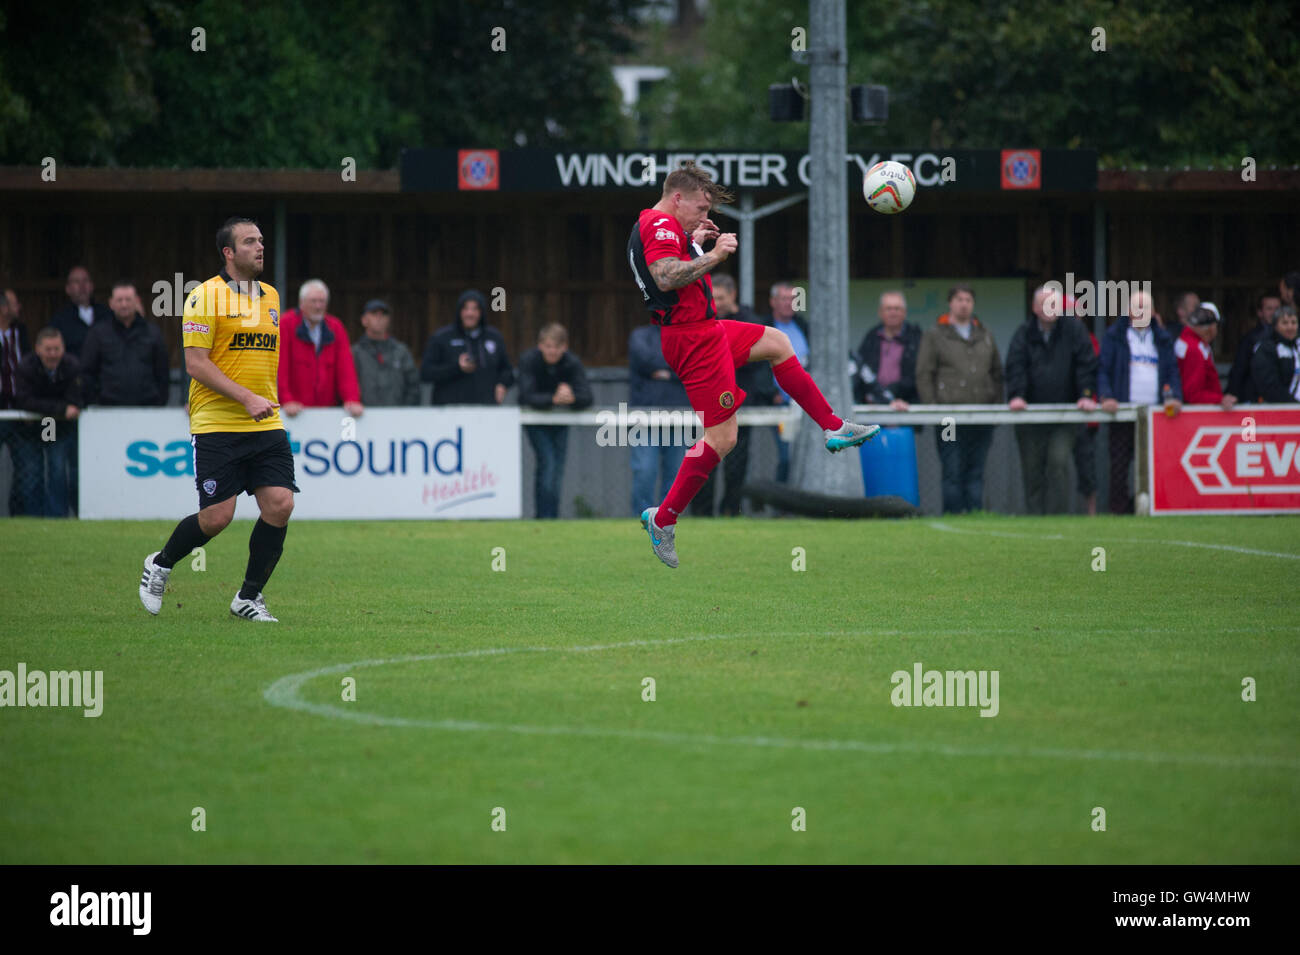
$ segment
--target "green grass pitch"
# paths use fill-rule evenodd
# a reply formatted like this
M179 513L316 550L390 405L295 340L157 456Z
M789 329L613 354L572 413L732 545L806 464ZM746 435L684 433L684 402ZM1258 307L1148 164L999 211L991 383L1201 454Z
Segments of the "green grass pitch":
M178 563L158 619L142 611L136 593L142 559L166 538L166 522L0 522L0 669L104 671L102 716L64 708L0 708L0 863L460 863L464 862L1041 863L1300 863L1300 607L1298 518L1040 519L981 516L895 522L684 520L679 530L680 570L660 566L637 522L294 523L266 599L280 625L252 625L227 613L244 568L250 523L238 522L207 546L205 571ZM987 719L974 707L895 707L891 673L924 669L999 671L999 714ZM1255 680L1257 700L1242 701L1245 677ZM204 808L206 831L192 830L194 808ZM356 701L342 700L346 677L355 680ZM643 679L655 680L655 700L643 701ZM1094 830L1095 808L1105 809L1105 831ZM504 548L505 570L493 570L495 548Z

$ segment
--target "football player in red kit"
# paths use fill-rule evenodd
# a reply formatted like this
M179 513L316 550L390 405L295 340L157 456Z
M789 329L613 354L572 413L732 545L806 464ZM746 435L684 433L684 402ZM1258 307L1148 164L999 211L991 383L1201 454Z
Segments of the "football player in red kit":
M773 327L716 318L709 272L738 248L735 234L721 232L707 216L715 202L731 202L731 195L689 160L667 175L659 203L641 212L628 243L628 260L655 324L660 325L663 356L683 384L690 403L704 425L704 438L686 452L678 473L661 506L646 509L640 517L657 556L671 569L679 566L675 546L675 523L721 459L735 447L739 430L735 414L747 394L736 385L735 369L749 361L770 361L777 384L799 404L826 433L826 448L833 453L864 443L881 430L875 425L859 425L837 416L800 363L786 335ZM705 254L701 246L713 240L714 248Z

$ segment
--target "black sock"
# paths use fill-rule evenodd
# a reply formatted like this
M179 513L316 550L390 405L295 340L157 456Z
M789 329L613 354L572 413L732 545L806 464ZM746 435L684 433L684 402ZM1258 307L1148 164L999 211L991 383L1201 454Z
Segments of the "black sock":
M282 552L287 527L276 527L259 518L254 527L249 539L249 550L250 554L244 581L238 596L242 599L253 599L263 590L273 571Z
M203 533L200 527L197 513L188 516L180 521L162 550L154 559L155 566L166 568L172 568L174 564L188 556L195 548L205 545L211 538Z

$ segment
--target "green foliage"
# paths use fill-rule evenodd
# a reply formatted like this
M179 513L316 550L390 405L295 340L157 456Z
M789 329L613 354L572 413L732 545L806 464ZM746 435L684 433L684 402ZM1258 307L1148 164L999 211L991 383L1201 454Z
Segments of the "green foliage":
M1298 19L1293 7L1261 0L1234 4L1161 0L1137 6L1099 0L1074 3L943 0L909 3L866 0L847 4L849 83L882 83L890 87L890 121L882 127L850 127L850 147L909 146L976 148L1021 146L1096 148L1105 162L1156 165L1222 163L1235 166L1247 154L1264 164L1300 161L1300 128L1286 107L1300 98ZM808 24L807 4L790 0L715 0L711 3L703 55L663 58L674 74L645 102L651 146L663 148L714 144L738 147L796 147L806 145L807 125L772 123L767 116L767 85L808 79L808 68L791 59L791 29ZM1106 51L1094 50L1097 27L1105 30Z
M153 38L141 27L146 3L107 8L90 0L71 0L62 4L13 4L0 11L0 162L36 165L46 156L79 164L102 164L112 160L125 132L147 123L157 112L148 64ZM176 11L159 3L159 14L165 17Z
M393 167L402 146L501 146L620 142L627 129L609 64L627 48L628 0L559 0L541 5L509 1L492 7L458 3L413 4L395 0L344 0L324 6L297 0L268 4L242 0L202 0L189 4L129 0L110 14L85 1L58 13L32 4L0 24L0 162L32 164L47 154L74 164L224 167L336 167L345 155L362 167ZM205 30L206 51L193 50L195 27Z
M509 0L493 5L399 0L255 3L250 0L126 0L110 5L72 0L58 5L22 4L0 13L0 163L34 164L47 154L73 164L336 168L349 155L363 168L392 167L402 146L629 146L637 133L621 111L609 67L617 57L633 54L633 35L645 42L635 61L668 65L673 75L642 100L639 133L643 144L659 148L717 145L753 148L799 148L806 144L807 125L772 123L767 117L767 86L808 78L808 68L791 60L792 29L808 26L808 3L797 0L712 0L701 33L684 43L678 29L634 28L633 0ZM1055 146L1096 148L1108 164L1237 166L1247 154L1263 165L1300 162L1300 128L1287 107L1300 100L1300 19L1292 6L1271 1L1152 0L1139 6L1110 0L1016 3L1005 0L923 0L909 3L857 0L846 5L850 83L882 83L891 87L890 120L884 127L850 127L850 148ZM194 28L206 30L206 53L192 50ZM496 27L504 28L505 51L491 49ZM1098 27L1105 29L1106 51L1093 50Z
M627 131L610 68L614 55L631 49L626 33L628 0L554 0L548 3L510 2L497 6L435 4L409 16L405 4L390 3L384 32L395 39L387 53L381 80L396 111L398 137L388 136L385 148L394 154L403 145L448 146L585 145L620 144ZM492 52L491 43L496 28L504 29L505 51Z
M134 130L115 158L124 165L224 167L337 167L343 156L353 156L362 167L377 160L377 121L384 118L387 106L370 78L367 65L378 61L383 40L363 18L364 3L348 0L307 13L306 3L264 5L226 0L200 0L183 17L152 23L159 51L153 61L154 90L159 106L154 121ZM194 27L206 30L206 51L192 50Z

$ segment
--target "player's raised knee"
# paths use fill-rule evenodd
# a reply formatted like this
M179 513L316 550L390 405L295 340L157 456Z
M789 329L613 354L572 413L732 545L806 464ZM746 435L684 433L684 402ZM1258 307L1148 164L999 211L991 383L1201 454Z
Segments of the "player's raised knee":
M751 351L750 360L764 360L777 364L796 354L788 336L783 332L770 326L765 328L762 336Z
M287 523L294 509L294 493L287 488L267 488L258 496L262 519L268 523L278 526L283 526Z
M235 498L228 499L201 509L198 515L199 526L203 533L209 537L215 536L227 527L233 519L235 508Z

